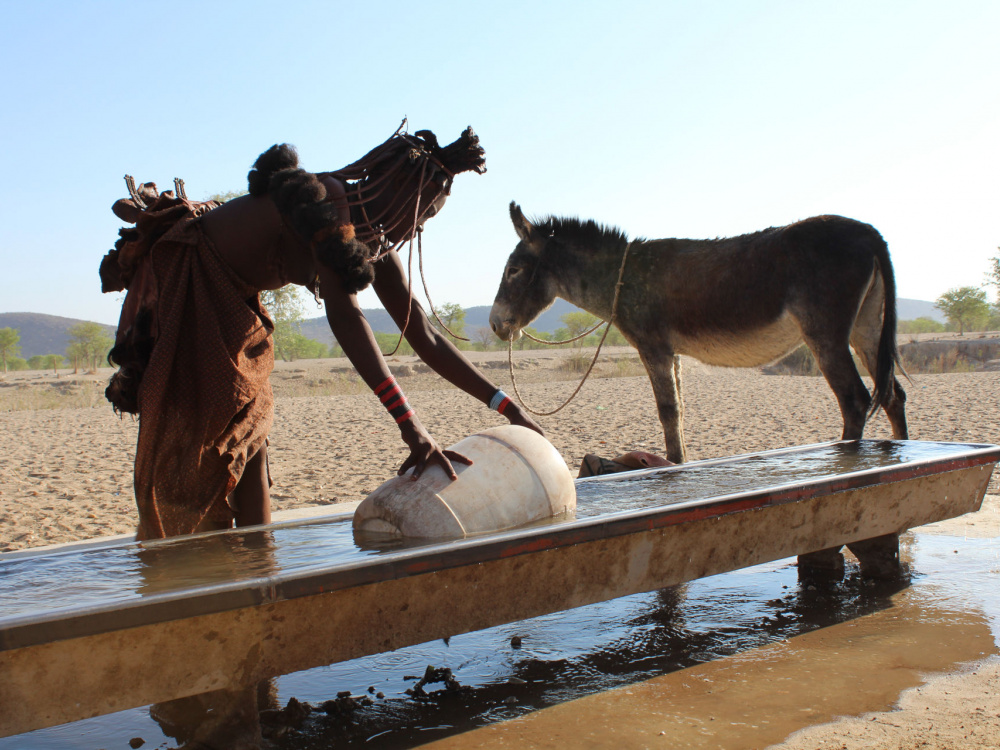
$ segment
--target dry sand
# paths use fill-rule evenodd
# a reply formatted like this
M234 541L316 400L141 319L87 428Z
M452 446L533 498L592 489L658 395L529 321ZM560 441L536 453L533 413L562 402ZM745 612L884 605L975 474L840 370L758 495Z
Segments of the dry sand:
M131 493L131 470L137 426L130 418L117 419L101 395L110 370L91 375L12 373L0 380L0 552L133 531L137 520ZM376 400L351 373L347 360L315 360L277 364L272 380L277 395L275 424L270 440L273 509L281 510L359 500L392 475L407 454L396 429ZM757 370L715 368L684 359L685 426L689 461L838 438L842 424L835 400L822 378L766 375ZM787 748L826 747L1000 747L1000 667L987 663L974 671L935 682L902 699L903 710L888 715L900 728L890 732L882 721L848 719L791 739ZM538 419L575 474L586 452L608 456L634 449L663 453L663 442L649 384L630 349L619 349L602 356L603 365L572 404L554 416ZM915 376L908 386L908 417L912 439L1000 443L999 372ZM389 362L424 424L439 442L447 446L482 428L504 423L504 419L430 373L412 357L396 357ZM567 370L568 353L545 351L516 353L518 385L523 396L538 410L551 410L569 395L579 375ZM498 385L511 393L505 353L472 353L473 357ZM866 437L891 437L887 421L880 413L867 428ZM977 732L974 740L964 728L983 717L992 733ZM996 476L989 492L999 491Z

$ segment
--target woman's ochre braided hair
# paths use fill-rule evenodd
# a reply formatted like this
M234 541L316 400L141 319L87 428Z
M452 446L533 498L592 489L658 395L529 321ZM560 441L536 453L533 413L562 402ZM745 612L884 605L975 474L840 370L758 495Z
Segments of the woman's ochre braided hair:
M431 131L423 130L412 135L402 132L406 120L392 136L357 161L339 170L325 173L347 184L348 205L359 210L364 222L357 227L342 224L334 203L326 202L327 190L317 175L299 168L296 150L288 144L275 145L259 156L248 176L249 192L255 196L269 195L286 221L301 239L313 247L317 260L336 272L341 277L346 291L354 293L367 287L374 278L373 261L388 249L383 238L386 233L401 226L409 226L409 236L432 205L433 198L421 204L421 216L415 217L409 208L411 193L415 194L428 184L427 168L444 174L448 182L458 173L466 171L486 172L484 152L471 126L454 142L442 148ZM389 206L374 216L366 207L387 189L397 191L397 199L385 202Z

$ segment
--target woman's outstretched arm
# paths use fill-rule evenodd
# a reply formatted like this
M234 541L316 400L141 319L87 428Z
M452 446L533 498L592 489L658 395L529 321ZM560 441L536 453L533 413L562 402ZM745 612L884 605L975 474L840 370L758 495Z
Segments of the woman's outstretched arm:
M327 319L335 337L361 377L383 402L392 417L396 419L403 440L410 449L410 454L399 470L400 475L413 466L415 480L431 462L440 465L452 479L458 478L451 461L470 464L471 460L454 451L441 449L422 425L398 388L381 354L371 329L358 304L356 295L344 291L340 279L336 273L320 265L319 269L321 293L324 299Z
M489 406L498 390L449 340L432 326L422 308L415 300L410 299L404 267L396 252L390 252L377 263L373 288L398 327L402 330L406 321L408 308L410 313L405 337L419 357L440 375L453 384ZM502 407L502 413L512 424L524 426L544 434L540 426L512 400Z

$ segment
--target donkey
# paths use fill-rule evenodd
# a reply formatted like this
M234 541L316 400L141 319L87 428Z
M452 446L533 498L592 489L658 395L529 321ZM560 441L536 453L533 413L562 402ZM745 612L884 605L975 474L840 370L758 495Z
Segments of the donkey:
M510 217L520 240L507 262L490 315L491 328L501 340L513 340L558 296L605 320L610 319L619 271L627 252L614 324L637 351L651 381L670 462L684 462L683 411L679 355L685 354L711 365L750 367L775 362L805 341L838 401L843 419L843 439L860 439L867 420L880 406L886 411L895 439L908 439L904 392L894 373L897 366L895 281L886 242L872 226L840 216L821 216L739 237L709 240L667 239L629 241L621 231L578 219L550 217L535 224L526 219L517 203L510 203ZM874 381L870 396L851 356L852 346Z

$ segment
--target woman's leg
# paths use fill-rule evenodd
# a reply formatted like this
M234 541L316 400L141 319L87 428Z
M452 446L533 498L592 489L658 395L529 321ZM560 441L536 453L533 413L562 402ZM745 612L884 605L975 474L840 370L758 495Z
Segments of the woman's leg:
M271 515L268 472L267 467L267 446L266 442L258 452L248 460L241 479L229 497L229 501L234 513L236 526L240 527L270 523Z

